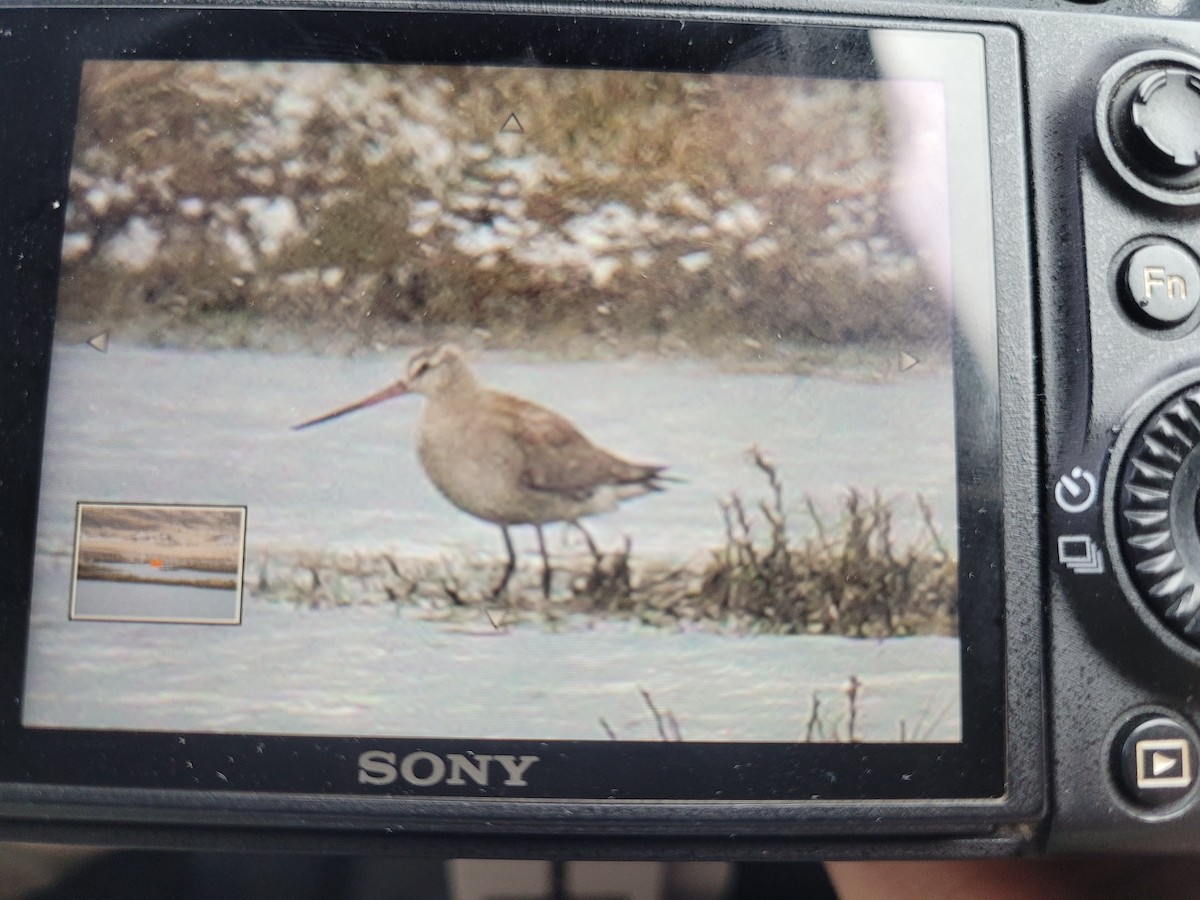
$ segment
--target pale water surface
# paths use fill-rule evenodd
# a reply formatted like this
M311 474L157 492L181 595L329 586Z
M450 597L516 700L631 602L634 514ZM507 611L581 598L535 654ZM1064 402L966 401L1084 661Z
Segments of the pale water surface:
M726 635L648 628L628 623L569 624L560 634L527 624L503 631L421 620L416 611L364 606L311 610L251 597L239 627L67 621L72 533L78 500L245 505L249 556L284 550L386 550L421 557L494 558L502 552L498 530L456 510L432 489L416 461L413 444L420 399L412 396L300 433L290 426L373 391L399 376L405 359L331 359L238 351L207 353L127 348L115 339L106 355L85 347L56 347L53 365L25 716L28 724L98 728L480 737L603 738L602 717L620 738L655 740L658 732L638 689L675 716L685 739L791 741L803 737L816 692L827 727L846 738L846 682L852 674L862 681L857 737L868 740L959 739L959 642L952 638L863 639ZM666 463L684 481L589 523L598 540L609 545L629 535L637 558L701 559L724 539L718 503L737 489L752 507L767 496L765 480L748 462L747 449L755 444L778 465L794 523L802 523L805 493L832 515L848 487L877 490L897 503L897 534L915 535L921 528L912 496L919 491L932 505L947 542L953 544L955 480L950 376L916 369L882 383L776 375L726 373L696 362L535 363L490 353L477 362L484 380L565 413L597 442L634 459ZM527 556L534 545L518 528L517 541Z
M64 616L37 613L26 697L25 724L109 729L493 738L606 739L601 717L621 740L659 740L657 726L639 691L648 691L660 711L674 715L684 740L796 741L804 738L816 692L827 739L846 738L849 706L845 690L850 674L861 680L856 737L874 741L915 740L957 741L960 731L957 639L933 637L873 640L826 637L737 636L653 629L627 622L576 625L555 634L530 625L500 631L427 621L380 606L311 609L250 599L240 627L66 621Z
M77 500L222 504L248 507L247 540L250 545L356 549L383 545L411 554L437 555L449 547L474 547L498 556L503 553L497 529L461 513L435 492L416 461L414 431L422 399L411 396L296 433L291 426L376 390L402 375L406 357L347 360L238 351L196 353L123 347L114 341L105 355L85 346L57 346L54 354L39 533L42 548L69 550ZM612 540L628 533L637 549L673 557L717 544L724 537L718 503L736 489L754 504L768 495L764 477L749 464L748 449L755 445L778 466L797 524L805 525L803 497L810 495L833 516L848 487L875 490L898 500L898 527L917 528L916 492L925 495L948 537L956 521L952 383L948 372L924 375L919 367L882 383L774 374L732 374L695 362L520 362L505 354L487 354L475 366L485 381L566 414L597 443L634 460L665 463L684 481L589 522Z
M236 622L239 616L239 590L206 588L184 585L170 585L81 579L76 582L74 602L75 617L175 621ZM203 573L209 578L213 573Z

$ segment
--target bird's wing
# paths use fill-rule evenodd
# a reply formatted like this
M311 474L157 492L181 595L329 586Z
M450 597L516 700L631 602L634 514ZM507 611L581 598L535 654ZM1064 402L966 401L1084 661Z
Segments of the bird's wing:
M522 451L521 482L530 488L586 499L599 487L645 477L638 466L625 462L595 446L565 418L547 409L516 397L501 395L498 399L504 408L505 418L512 423L514 442Z

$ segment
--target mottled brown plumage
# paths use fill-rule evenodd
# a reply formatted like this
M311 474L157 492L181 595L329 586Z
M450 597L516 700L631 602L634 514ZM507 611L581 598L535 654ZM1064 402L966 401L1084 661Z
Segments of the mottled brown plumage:
M563 416L523 399L490 389L477 380L456 346L445 345L418 351L410 361L405 378L360 401L296 427L301 429L406 393L421 393L427 397L418 428L418 453L422 466L437 489L454 505L473 516L501 526L508 555L508 564L495 594L502 593L516 565L508 525L535 525L544 562L543 591L549 594L550 570L541 525L563 521L580 527L594 552L595 545L579 521L583 517L615 509L621 501L661 489L663 466L629 462L593 444Z

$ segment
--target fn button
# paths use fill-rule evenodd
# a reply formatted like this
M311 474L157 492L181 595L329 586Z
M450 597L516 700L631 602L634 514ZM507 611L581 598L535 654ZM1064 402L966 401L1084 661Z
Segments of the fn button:
M1200 302L1200 265L1189 251L1177 244L1160 240L1141 247L1130 254L1123 267L1120 287L1126 303L1141 319L1153 325L1164 326L1176 325L1188 318Z

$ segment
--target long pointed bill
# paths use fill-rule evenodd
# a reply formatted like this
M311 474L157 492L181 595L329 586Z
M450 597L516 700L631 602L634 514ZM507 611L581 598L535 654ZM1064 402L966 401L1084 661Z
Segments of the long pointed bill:
M387 387L356 402L300 424L293 426L293 430L299 430L323 423L347 414L405 394L409 392L408 386L404 380L400 380Z

